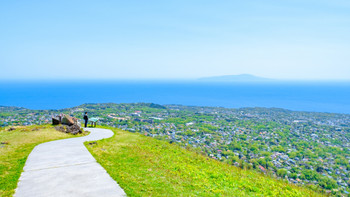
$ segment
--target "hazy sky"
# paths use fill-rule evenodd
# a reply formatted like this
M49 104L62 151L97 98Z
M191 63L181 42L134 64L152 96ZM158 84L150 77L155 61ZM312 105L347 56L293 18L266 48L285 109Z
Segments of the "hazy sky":
M247 1L235 0L177 0L103 1L85 1L64 0L56 1L17 0L0 2L0 79L75 79L86 78L90 79L155 78L195 78L209 76L238 74L247 73L270 78L293 79L350 79L350 0L251 0Z

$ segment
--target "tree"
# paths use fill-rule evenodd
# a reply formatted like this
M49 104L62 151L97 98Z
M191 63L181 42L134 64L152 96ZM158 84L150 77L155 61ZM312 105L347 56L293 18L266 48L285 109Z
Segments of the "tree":
M294 159L297 155L297 153L295 152L292 152L288 153L288 156L292 159Z
M267 163L266 159L259 158L258 161L259 164L265 168L267 168Z
M288 175L290 176L288 177L295 179L297 178L297 174L296 173L292 173Z
M315 171L311 170L303 170L302 173L303 176L304 174L305 179L310 180L317 180L319 175L319 173L318 175Z
M280 177L284 178L287 174L287 170L285 169L281 169L277 170L277 175Z
M317 166L316 169L317 172L322 173L324 170L325 169L321 166Z
M320 181L319 179L319 185L324 188L327 189L333 189L338 187L337 182L334 180L327 177L322 177Z

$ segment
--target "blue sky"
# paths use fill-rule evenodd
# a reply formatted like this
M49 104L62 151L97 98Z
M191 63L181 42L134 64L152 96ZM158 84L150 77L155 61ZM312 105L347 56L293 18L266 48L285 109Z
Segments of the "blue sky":
M232 0L214 1L210 0L142 1L34 1L19 1L1 1L0 6L0 79L144 79L157 78L174 79L181 78L186 79L210 76L238 74L247 73L264 77L283 79L327 79L350 80L350 0L264 0L236 1Z

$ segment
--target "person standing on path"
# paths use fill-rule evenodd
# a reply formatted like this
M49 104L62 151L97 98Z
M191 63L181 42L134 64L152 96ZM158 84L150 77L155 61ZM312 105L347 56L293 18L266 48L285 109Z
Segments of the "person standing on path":
M85 124L85 129L87 126L88 120L88 116L86 111L84 116Z

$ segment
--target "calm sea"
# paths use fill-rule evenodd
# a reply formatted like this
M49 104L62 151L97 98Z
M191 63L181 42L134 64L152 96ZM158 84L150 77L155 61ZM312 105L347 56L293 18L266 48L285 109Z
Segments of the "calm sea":
M58 109L72 107L85 103L101 103L108 102L121 103L144 102L151 102L159 104L177 104L199 106L218 106L231 108L248 107L275 107L301 111L333 112L350 114L350 83L265 83L261 84L231 83L207 83L191 81L183 82L152 82L148 81L130 82L125 81L101 82L64 82L45 82L0 82L0 105L5 106L15 106L33 109Z

